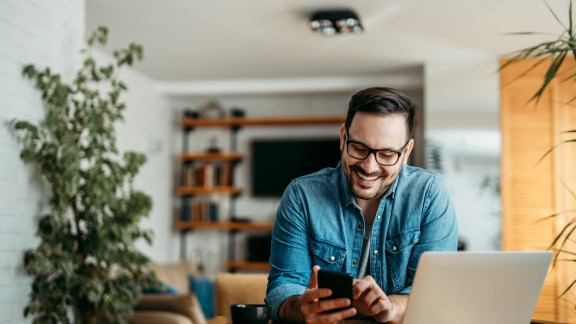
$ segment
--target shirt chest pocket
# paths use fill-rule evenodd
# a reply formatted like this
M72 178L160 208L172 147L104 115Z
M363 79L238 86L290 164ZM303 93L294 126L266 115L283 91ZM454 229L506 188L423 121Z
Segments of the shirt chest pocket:
M385 244L387 264L391 271L389 271L394 287L398 289L401 289L411 284L408 280L413 278L415 269L410 267L409 264L412 248L419 240L420 233L419 229L414 229L412 230L408 230L386 240L386 244Z
M319 240L314 238L310 240L310 246L313 257L313 265L319 265L323 269L331 270L336 271L344 271L344 262L347 251L346 247L343 246L336 243L330 242L323 240Z

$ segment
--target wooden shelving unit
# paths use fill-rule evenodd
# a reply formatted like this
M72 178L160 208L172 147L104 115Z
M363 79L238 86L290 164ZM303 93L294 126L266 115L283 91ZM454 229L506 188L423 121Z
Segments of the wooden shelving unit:
M190 166L196 163L204 164L208 163L223 164L229 163L233 170L236 163L240 162L243 158L242 154L236 152L236 134L242 127L267 126L332 125L345 122L345 116L292 116L287 117L237 118L211 119L182 119L180 125L184 131L183 152L179 157L182 165ZM205 230L226 231L230 234L229 240L228 261L225 266L226 270L231 272L242 271L270 271L269 262L252 262L237 260L234 252L235 244L235 233L242 231L255 231L270 232L273 226L272 222L244 222L222 221L193 221L177 221L175 225L181 233L181 254L183 258L186 254L186 233L193 231ZM209 128L211 127L223 127L231 130L232 140L229 148L230 152L208 153L188 153L188 135L197 128ZM196 186L180 185L175 192L184 199L195 199L186 197L218 195L226 195L231 196L229 218L235 214L234 209L235 198L242 193L242 188L233 185L225 186ZM185 184L195 184L193 181Z
M236 118L214 119L185 119L181 121L181 127L221 127L244 126L277 126L284 125L282 126L299 125L326 125L342 123L345 121L345 116L322 116L320 117L314 116L308 117L285 117L251 118Z
M178 188L178 194L182 196L193 195L191 196L198 195L204 195L221 194L225 195L236 196L242 193L242 189L238 187L228 186L221 186L207 187L201 186L203 187L182 187Z
M182 161L221 161L238 162L242 160L242 155L238 153L184 153L179 156Z

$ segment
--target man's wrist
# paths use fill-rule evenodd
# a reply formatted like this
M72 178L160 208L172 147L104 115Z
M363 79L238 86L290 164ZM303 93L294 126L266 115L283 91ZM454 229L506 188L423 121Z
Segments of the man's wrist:
M300 303L301 295L296 295L288 298L283 302L280 308L279 313L279 318L281 322L286 323L300 323L304 321L301 311Z
M405 313L407 305L409 299L409 295L390 295L389 298L391 304L392 312L391 310L392 315L392 319L386 322L386 324L391 324L402 323Z

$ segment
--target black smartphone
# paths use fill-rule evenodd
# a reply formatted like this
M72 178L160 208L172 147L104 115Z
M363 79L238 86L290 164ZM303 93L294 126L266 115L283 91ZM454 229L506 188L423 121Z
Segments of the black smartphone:
M320 269L318 273L318 288L328 288L332 290L332 295L323 299L348 298L352 304L353 298L353 277L346 273ZM339 309L333 311L337 311L351 307L351 306Z

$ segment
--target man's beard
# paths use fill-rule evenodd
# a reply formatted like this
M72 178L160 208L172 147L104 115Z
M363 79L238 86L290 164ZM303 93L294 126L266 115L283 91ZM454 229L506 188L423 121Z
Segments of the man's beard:
M371 174L366 173L360 166L356 165L349 165L343 161L343 167L349 172L345 172L347 183L352 193L356 198L364 200L370 200L382 196L387 190L390 185L382 181L388 180L389 174L384 171L371 173ZM376 176L379 177L378 181L380 181L380 187L377 188L377 190L371 193L364 193L362 189L357 189L354 184L353 173L357 173L361 174L366 177L372 177Z

